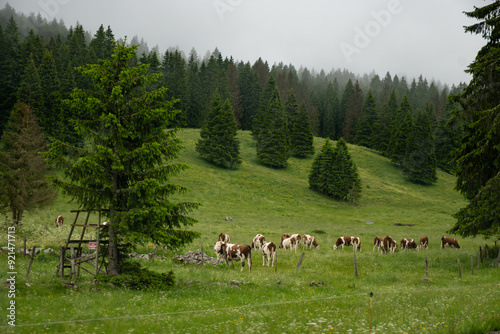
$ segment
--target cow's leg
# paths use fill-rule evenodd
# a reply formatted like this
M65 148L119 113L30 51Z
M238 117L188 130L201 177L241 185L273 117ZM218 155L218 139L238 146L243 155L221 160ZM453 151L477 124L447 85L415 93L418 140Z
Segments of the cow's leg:
M263 254L263 268L265 265L265 260L266 256L267 255Z

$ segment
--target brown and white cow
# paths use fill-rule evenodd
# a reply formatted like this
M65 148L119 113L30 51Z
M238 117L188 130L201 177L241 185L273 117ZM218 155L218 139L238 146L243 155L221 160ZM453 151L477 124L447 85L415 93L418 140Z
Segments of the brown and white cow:
M301 235L299 234L293 234L289 237L292 238L293 238L297 241L296 242L297 247L300 246L301 242Z
M428 237L426 236L424 236L420 238L420 248L423 248L428 249Z
M263 259L263 266L265 266L266 258L267 260L267 267L269 267L270 261L271 259L272 261L272 267L274 267L274 265L276 258L276 253L277 253L276 249L276 245L272 242L265 242L262 247Z
M251 272L252 259L251 258L251 249L250 245L241 245L225 243L221 241L217 241L214 246L214 251L220 254L225 261L226 264L229 265L229 262L236 261L241 261L242 266L240 267L242 272L245 264L245 260L249 260L248 261L249 272Z
M253 239L252 244L252 249L257 249L261 250L263 245L264 245L265 241L265 237L261 234L257 234Z
M319 246L317 242L316 241L315 237L310 235L304 234L302 237L302 243L303 249L306 248L312 249L313 246L319 249Z
M285 239L284 239L281 244L281 248L285 249L285 250L289 248L290 250L290 251L294 250L296 254L297 246L298 246L296 238L290 237Z
M218 237L218 241L221 241L225 243L230 243L230 236L228 234L221 232L223 233L220 233Z
M343 251L344 247L344 246L348 246L352 245L353 246L353 250L355 251L359 248L360 252L361 250L361 246L360 239L361 238L352 236L350 237L348 236L338 237L336 244L333 246L333 250L335 250L339 247L341 247Z
M55 222L57 228L61 228L63 226L64 220L63 216L62 215L58 215L60 216L56 217Z
M284 233L281 238L281 239L280 243L279 248L283 248L282 242L287 238L290 238L290 234L288 233Z
M443 236L441 239L441 247L443 250L445 246L449 246L455 248L460 249L460 247L457 240L456 239Z
M412 238L403 238L400 243L401 249L402 251L408 249L416 249L418 250L417 244L415 242Z
M372 251L374 251L376 247L377 249L378 247L378 251L381 251L382 243L382 242L384 238L385 237L376 236L374 239L374 246Z
M397 249L397 242L387 235L383 239L381 248L384 253L391 252L395 252Z

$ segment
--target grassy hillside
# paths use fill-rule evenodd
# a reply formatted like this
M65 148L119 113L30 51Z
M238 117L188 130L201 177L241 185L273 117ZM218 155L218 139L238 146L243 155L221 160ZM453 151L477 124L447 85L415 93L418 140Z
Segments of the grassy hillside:
M439 249L439 239L454 222L451 216L464 202L454 189L454 177L438 171L439 182L432 186L418 186L405 181L400 171L386 159L371 150L354 146L348 146L359 169L363 187L362 198L358 206L337 202L309 190L307 179L312 159L290 159L290 167L280 170L263 167L256 161L254 143L249 132L239 132L244 163L240 169L231 171L214 167L199 157L194 148L199 136L199 130L186 130L178 134L185 146L177 162L188 164L190 168L174 178L173 183L188 187L190 191L174 199L200 202L204 206L191 214L200 221L192 228L201 233L201 238L179 250L157 250L166 261L141 261L149 269L161 272L173 271L177 280L175 288L165 291L131 291L104 284L92 284L90 275L85 274L77 281L77 287L65 287L54 274L58 256L40 256L34 260L28 286L25 277L29 260L17 256L16 300L17 329L0 322L0 332L33 333L59 332L86 333L111 333L131 331L159 333L370 333L370 293L373 292L373 333L483 333L488 330L500 330L500 269L488 266L497 254L477 265L477 248L486 242L482 239L459 239L462 249ZM252 251L253 267L240 272L238 262L233 269L225 265L184 265L172 260L174 255L203 247L206 253L214 257L213 246L220 232L228 232L233 242L250 244L256 233L263 233L267 240L277 243L283 232L316 235L320 249L291 251L278 250L278 271L263 266L261 253ZM53 207L27 214L23 227L17 234L17 248L24 232L28 233L28 245L57 247L63 244L74 216L68 212L77 206L60 197ZM404 237L418 238L426 234L430 240L429 250L401 252L385 255L372 251L373 236L389 234L398 241ZM358 277L354 277L353 248L332 251L333 242L341 235L361 236L363 250L356 253ZM7 285L0 283L0 308L4 310L8 307ZM53 220L59 213L67 217L63 229L55 229ZM138 250L144 253L153 251L153 245L142 245ZM296 271L301 252L305 253L301 269ZM0 282L7 280L7 270L1 270ZM318 151L324 141L316 138L315 145ZM415 224L415 226L395 226L394 222ZM429 263L429 276L425 277L425 260ZM7 263L7 256L0 255L0 263ZM5 232L0 238L1 245L6 243ZM233 222L224 221L225 216L232 216ZM458 260L461 264L462 276L458 272ZM473 258L474 273L470 272Z
M363 188L359 205L353 206L348 203L338 202L308 189L308 176L313 159L303 159L291 158L289 167L285 169L273 169L260 165L256 160L255 145L249 132L239 132L243 164L240 169L234 171L217 168L202 159L194 149L199 134L199 130L185 130L179 134L186 145L179 160L192 167L175 178L174 182L185 186L191 190L183 198L203 203L203 207L193 214L201 222L194 228L203 232L203 241L212 242L215 235L223 231L233 235L239 243L248 242L257 233L261 233L275 240L284 232L311 233L315 230L323 230L327 234L318 236L322 242L330 244L339 236L346 234L361 236L367 244L376 236L389 234L398 240L403 237L420 238L423 234L428 235L432 246L438 246L439 238L455 223L451 215L464 205L461 195L453 190L455 177L439 170L437 184L430 186L421 186L406 181L399 170L385 158L374 151L361 147L348 145L352 156L358 166ZM415 227L395 227L394 222L415 224ZM315 146L318 153L324 139L315 138ZM234 218L232 223L224 222L226 215ZM373 221L374 225L367 225L365 221ZM467 239L466 244L473 241Z

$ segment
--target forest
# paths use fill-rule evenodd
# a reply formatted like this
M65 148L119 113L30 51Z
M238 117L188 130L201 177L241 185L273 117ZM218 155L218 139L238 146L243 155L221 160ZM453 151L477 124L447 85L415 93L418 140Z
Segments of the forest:
M342 137L347 142L371 148L392 159L403 168L408 133L415 133L414 155L431 156L431 169L438 167L450 173L453 169L451 153L461 135L459 124L449 125L448 121L453 110L459 108L458 104L450 102L448 96L461 93L466 84L449 87L422 77L408 79L387 73L382 77L375 73L358 75L343 69L333 69L329 72L280 63L272 65L260 58L251 63L236 60L216 49L201 58L193 47L188 56L174 47L161 54L157 47L150 51L145 41L134 36L129 43L138 45L137 55L131 61L133 66L148 64L150 74L162 74L154 86L169 88L163 100L177 99L174 107L180 111L169 126L184 128L201 128L207 119L213 94L217 91L223 100L229 99L239 129L256 131L255 117L261 108L269 78L273 77L283 107L293 98L298 106L304 106L311 131L316 136L337 140ZM73 126L72 119L87 119L88 115L74 113L64 102L75 88L89 89L92 83L75 69L110 58L114 48L115 38L111 27L101 26L93 36L78 24L67 29L63 21L48 21L40 16L19 14L7 4L0 12L0 88L0 134L4 130L16 102L23 101L32 107L44 136L75 144L81 141Z

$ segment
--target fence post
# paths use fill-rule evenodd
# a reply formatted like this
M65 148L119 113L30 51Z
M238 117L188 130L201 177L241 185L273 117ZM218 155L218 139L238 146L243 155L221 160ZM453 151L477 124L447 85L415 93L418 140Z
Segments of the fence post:
M296 271L298 272L300 270L303 259L305 255L304 251L301 255L299 262L297 266L297 267Z
M75 281L75 250L73 246L72 245L70 249L71 251L71 275L72 281Z
M460 260L458 257L458 262L459 276L461 279L461 267Z
M356 256L356 252L352 253L354 254L354 271L355 277L358 277L357 264Z
M60 278L63 279L64 275L64 258L65 248L66 247L62 246L60 248Z
M479 246L480 260L482 264L483 261L483 255L481 246Z
M425 274L427 278L428 276L428 260L426 256L425 258Z
M371 334L372 332L372 317L373 301L373 292L370 292L370 329L369 333Z
M24 245L23 256L26 256L26 233L24 233Z
M481 269L480 268L480 250L478 253L477 266L477 270Z
M26 277L26 281L28 281L31 268L35 252L36 248L36 246L33 246L31 254L31 256L28 268Z

